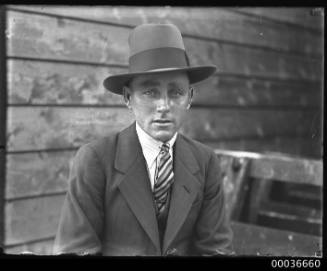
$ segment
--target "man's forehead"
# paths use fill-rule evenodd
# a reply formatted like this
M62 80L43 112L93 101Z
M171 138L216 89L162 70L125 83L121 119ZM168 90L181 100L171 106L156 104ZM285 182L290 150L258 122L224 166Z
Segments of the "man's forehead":
M168 73L148 74L135 76L132 80L134 84L145 86L159 85L164 84L183 84L188 83L188 78L186 73L184 72L180 72L176 73Z

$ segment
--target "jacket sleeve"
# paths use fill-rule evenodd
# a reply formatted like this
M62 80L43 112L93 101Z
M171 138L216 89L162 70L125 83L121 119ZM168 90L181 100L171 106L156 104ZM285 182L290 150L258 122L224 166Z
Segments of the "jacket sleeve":
M63 206L53 249L54 254L97 254L101 253L101 238L103 227L104 212L103 208L105 184L105 176L99 158L93 149L89 146L85 144L77 153L73 160L69 178L68 191Z
M225 199L223 185L219 161L216 155L212 153L207 169L207 173L205 177L205 183L202 207L195 227L195 233L193 241L193 247L195 255L233 255L232 240L233 236L228 217L225 210Z

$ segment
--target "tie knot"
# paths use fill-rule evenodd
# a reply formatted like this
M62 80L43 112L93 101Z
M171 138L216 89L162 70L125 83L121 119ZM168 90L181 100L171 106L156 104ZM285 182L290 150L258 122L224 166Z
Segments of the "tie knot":
M169 143L164 143L163 145L162 143L161 150L160 152L163 153L168 153L169 151Z

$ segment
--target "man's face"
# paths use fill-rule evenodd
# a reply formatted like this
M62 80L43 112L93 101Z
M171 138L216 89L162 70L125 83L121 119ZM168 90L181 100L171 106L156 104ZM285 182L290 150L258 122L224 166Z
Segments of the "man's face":
M192 90L190 89L188 77L184 72L167 72L159 74L143 75L137 76L130 82L129 87L125 87L124 95L125 101L129 103L129 107L131 108L140 127L152 137L157 140L165 142L172 138L172 137L182 124L185 118L186 112L190 105L192 97Z

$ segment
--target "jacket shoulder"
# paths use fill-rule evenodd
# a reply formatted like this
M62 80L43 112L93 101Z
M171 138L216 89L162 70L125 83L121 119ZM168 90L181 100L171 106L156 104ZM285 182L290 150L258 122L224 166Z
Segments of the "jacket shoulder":
M115 133L108 136L102 137L94 140L81 146L79 150L79 152L94 152L99 159L102 160L106 159L111 157L112 156L107 154L111 154L115 153L115 149L118 135L118 133Z
M194 156L198 161L199 162L203 163L204 161L208 161L210 160L212 156L216 156L216 155L213 149L206 145L196 140L190 138L184 135L181 135L181 136L184 141L188 146L189 150L190 149Z

